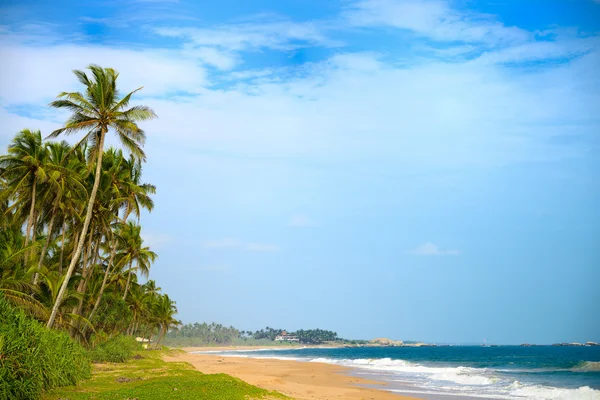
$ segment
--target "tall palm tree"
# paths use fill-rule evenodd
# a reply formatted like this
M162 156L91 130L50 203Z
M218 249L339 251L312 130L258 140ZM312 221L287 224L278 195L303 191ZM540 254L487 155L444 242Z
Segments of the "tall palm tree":
M71 152L71 147L66 141L47 143L46 146L48 154L47 167L48 172L46 182L42 190L42 201L47 207L46 214L50 214L50 219L48 223L47 230L46 240L41 252L37 269L33 281L34 285L37 284L38 276L43 264L48 247L53 237L55 220L68 209L71 210L73 206L72 202L76 202L84 198L87 193L83 180L85 171L80 162ZM59 213L62 209L63 213ZM63 237L65 233L63 229Z
M70 134L82 131L87 132L79 143L90 143L90 164L96 163L95 179L87 206L86 215L77 246L73 255L65 277L48 320L47 327L52 327L59 307L84 245L101 176L102 158L105 138L110 129L114 131L124 147L139 159L146 159L142 147L145 142L145 133L138 127L137 122L155 118L155 113L149 108L145 106L135 106L128 108L132 95L141 88L129 93L124 98L119 98L119 93L116 85L118 74L113 68L103 68L96 65L90 65L91 78L83 71L77 70L73 72L86 89L84 94L77 92L64 92L59 95L59 99L50 103L52 107L67 109L73 113L66 122L64 127L54 131L50 136L55 137L61 134Z
M29 213L27 219L27 223L25 239L25 247L30 242L30 231L32 238L35 234L34 217L36 202L36 193L38 184L46 179L46 166L47 152L42 142L41 132L25 129L17 134L8 148L8 154L0 157L0 169L2 176L6 181L7 190L2 192L1 198L16 200L11 208L21 208L20 212L24 213L24 207L29 204Z
M134 271L138 271L143 275L147 277L149 273L150 265L157 258L157 254L150 250L149 246L143 246L143 240L141 236L141 226L129 221L121 232L120 241L121 250L117 256L117 265L123 268L127 267L128 275L127 283L123 295L123 300L126 300L129 290L130 282ZM134 261L136 265L134 266Z

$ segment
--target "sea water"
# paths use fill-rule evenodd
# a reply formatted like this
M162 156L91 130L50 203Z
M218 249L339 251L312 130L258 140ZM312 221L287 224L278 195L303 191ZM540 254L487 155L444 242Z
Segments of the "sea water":
M448 399L448 396L463 398L506 399L573 399L600 400L600 347L506 346L491 347L471 346L442 346L436 347L369 347L347 348L308 348L277 350L267 349L237 352L221 352L219 354L261 358L274 358L341 365L353 368L353 374L369 379L387 382L383 389L427 399Z

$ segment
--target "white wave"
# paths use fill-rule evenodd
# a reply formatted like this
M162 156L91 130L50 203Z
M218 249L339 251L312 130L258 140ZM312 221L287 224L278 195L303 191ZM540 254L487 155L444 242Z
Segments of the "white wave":
M453 369L449 368L450 371L440 374L434 374L428 378L435 380L447 381L457 383L463 385L472 385L476 386L485 385L492 385L499 381L499 379L493 376L490 377L471 372L473 369L460 367Z
M368 374L375 374L383 379L382 374L390 373L394 377L392 381L411 385L413 389L392 390L396 392L419 394L441 394L503 399L560 400L600 400L600 391L586 386L576 389L557 388L537 385L526 385L519 382L502 379L495 375L498 371L483 368L426 366L404 360L387 358L377 359L335 359L322 357L316 358L300 357L294 358L275 355L267 355L231 354L221 354L225 356L289 360L332 364L344 366L362 370Z
M402 360L394 360L390 358L376 359L343 359L339 360L324 358L311 359L310 362L319 362L372 370L395 372L426 375L427 378L439 381L447 381L465 385L488 385L493 384L499 380L492 376L487 376L483 374L489 374L488 370L484 369L461 367L428 367Z
M600 400L600 391L589 388L591 387L586 386L575 389L556 388L536 385L537 386L525 386L511 390L510 394L518 398L524 398L534 400Z

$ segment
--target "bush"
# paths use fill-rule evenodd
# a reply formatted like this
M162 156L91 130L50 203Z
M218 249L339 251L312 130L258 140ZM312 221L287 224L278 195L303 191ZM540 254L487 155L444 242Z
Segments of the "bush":
M25 315L23 311L9 304L0 293L0 399L35 399L40 397L42 391L61 386L74 385L81 379L89 378L91 374L90 360L87 351L63 332L47 329L37 321Z
M134 351L141 349L141 345L132 337L119 335L95 346L90 352L91 358L93 362L124 362L132 357Z
M97 331L107 332L110 336L126 330L130 323L133 316L132 312L126 302L119 297L112 294L108 293L103 296L98 309L91 321L90 321Z

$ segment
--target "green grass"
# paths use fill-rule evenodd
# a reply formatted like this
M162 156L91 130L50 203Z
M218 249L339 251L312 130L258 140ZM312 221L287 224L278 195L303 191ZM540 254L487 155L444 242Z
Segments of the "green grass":
M281 394L256 387L248 384L238 379L225 374L203 374L194 369L189 363L179 362L166 362L161 359L162 355L176 354L179 350L165 350L161 351L140 351L135 353L134 358L124 363L114 364L95 364L92 379L82 382L78 387L67 387L54 390L43 396L44 400L112 399L116 400L135 399L143 400L186 399L242 400L261 399L290 399Z

